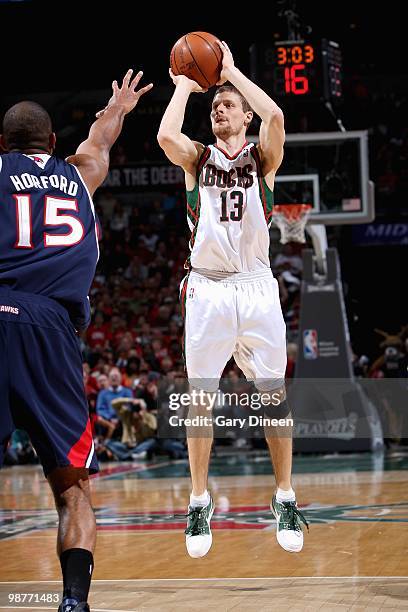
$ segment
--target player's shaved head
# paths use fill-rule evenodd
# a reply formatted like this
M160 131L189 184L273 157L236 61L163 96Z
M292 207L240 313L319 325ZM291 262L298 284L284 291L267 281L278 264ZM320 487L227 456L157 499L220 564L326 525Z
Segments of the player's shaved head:
M8 151L35 149L41 149L47 151L50 149L50 136L52 133L52 124L51 119L47 111L40 105L31 101L22 101L11 107L6 113L3 120L3 141Z

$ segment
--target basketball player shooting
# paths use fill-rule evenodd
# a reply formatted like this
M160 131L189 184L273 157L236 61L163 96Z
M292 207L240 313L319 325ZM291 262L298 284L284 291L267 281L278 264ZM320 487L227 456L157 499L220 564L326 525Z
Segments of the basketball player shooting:
M8 153L0 156L0 386L0 462L11 433L16 427L28 431L54 495L59 521L57 549L63 575L63 599L58 612L90 612L87 600L91 581L96 533L88 476L98 470L83 382L82 363L76 332L86 327L90 320L89 293L99 254L95 212L91 197L108 174L110 149L121 132L125 115L134 109L140 98L152 85L135 90L143 73L134 76L129 69L120 87L114 80L112 97L91 127L88 138L80 144L75 154L65 161L54 156L56 139L47 110L33 102L20 102L9 109L4 116L1 146Z
M210 115L215 144L206 146L187 137L182 131L185 109L191 93L204 91L196 82L183 75L175 76L170 69L175 91L162 119L158 135L158 142L171 162L184 168L187 197L187 219L192 233L190 244L189 273L182 283L181 292L185 315L185 355L187 374L191 386L210 393L216 390L226 364L232 355L247 378L254 381L258 391L269 396L264 415L279 418L291 416L286 401L284 382L286 363L286 331L279 298L278 284L271 271L269 257L269 227L272 215L274 179L283 157L283 147L285 138L283 113L274 101L236 67L228 46L221 42L222 68ZM277 488L271 502L271 509L277 520L277 541L284 549L291 552L299 552L304 544L301 522L308 524L297 507L295 494L291 485L292 453L292 437L290 427L283 431L264 429L273 465ZM210 524L215 504L207 489L208 471L212 440L211 433L199 438L193 435L190 428L187 432L192 488L187 516L186 545L189 555L195 558L205 556L213 543ZM258 145L248 144L245 134L255 112L261 119Z

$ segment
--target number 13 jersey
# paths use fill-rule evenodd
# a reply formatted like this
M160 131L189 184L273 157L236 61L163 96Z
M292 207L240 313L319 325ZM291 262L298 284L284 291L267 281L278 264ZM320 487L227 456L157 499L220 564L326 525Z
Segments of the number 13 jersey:
M269 227L271 222L273 203L273 194L262 175L260 157L255 144L246 142L244 146L233 158L215 144L206 147L199 162L197 170L197 183L193 191L187 191L187 217L189 226L192 232L190 243L190 265L196 269L203 269L234 273L255 271L270 268L269 253Z

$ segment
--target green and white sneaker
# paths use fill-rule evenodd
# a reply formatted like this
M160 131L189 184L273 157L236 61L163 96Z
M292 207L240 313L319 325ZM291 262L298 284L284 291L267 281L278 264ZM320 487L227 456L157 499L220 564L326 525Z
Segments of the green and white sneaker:
M274 494L271 504L271 510L275 517L277 522L277 529L276 534L278 542L283 549L289 552L301 552L303 545L303 533L301 523L302 521L309 531L308 523L303 514L297 507L296 501L292 501L278 502Z
M196 507L188 506L188 512L185 516L187 517L187 528L185 529L186 539L186 547L189 555L193 558L197 558L204 557L208 552L212 544L212 535L210 527L210 523L214 510L214 503L211 495L209 505L202 507Z

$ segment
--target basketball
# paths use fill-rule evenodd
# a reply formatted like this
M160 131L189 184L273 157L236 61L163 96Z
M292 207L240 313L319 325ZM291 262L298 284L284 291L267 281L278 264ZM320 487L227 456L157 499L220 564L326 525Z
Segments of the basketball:
M202 87L206 89L213 86L219 81L222 64L222 52L217 43L219 39L215 36L206 32L191 32L181 37L173 46L170 57L170 63L172 71L176 76L182 74L195 81Z

